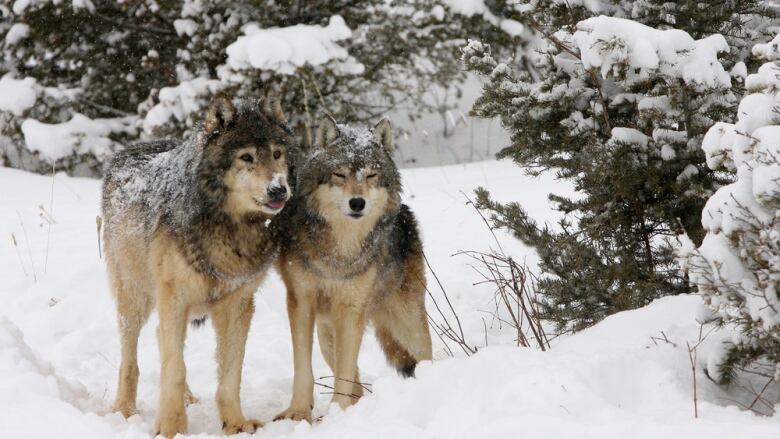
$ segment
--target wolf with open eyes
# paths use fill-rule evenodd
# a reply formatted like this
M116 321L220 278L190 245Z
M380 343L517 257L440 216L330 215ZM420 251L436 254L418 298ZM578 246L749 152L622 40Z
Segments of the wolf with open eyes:
M331 118L324 118L319 125L314 146L297 170L295 194L281 214L284 220L277 221L281 250L278 266L287 289L287 302L294 352L294 385L291 405L276 418L311 421L314 382L311 361L315 323L322 353L335 376L333 401L345 408L355 402L362 394L357 364L359 348L367 324L372 323L381 346L389 362L404 376L412 376L418 362L432 358L431 341L425 309L426 284L422 244L414 215L400 200L401 189L400 174L391 157L394 149L391 122L382 119L372 130L336 124Z
M285 205L290 193L287 181L291 152L297 148L278 101L269 97L262 101L233 102L223 94L218 94L210 104L195 134L186 140L162 140L138 144L116 154L105 173L102 204L104 245L110 286L116 300L122 355L114 410L128 417L136 412L136 397L139 374L137 355L139 333L155 307L159 314L158 339L161 360L159 409L155 431L168 438L187 431L185 403L195 401L187 385L183 351L188 321L207 315L211 317L217 338L218 385L216 403L225 433L252 432L262 424L243 415L239 399L242 368L248 331L254 310L254 294L278 255L278 246L272 235L272 222Z

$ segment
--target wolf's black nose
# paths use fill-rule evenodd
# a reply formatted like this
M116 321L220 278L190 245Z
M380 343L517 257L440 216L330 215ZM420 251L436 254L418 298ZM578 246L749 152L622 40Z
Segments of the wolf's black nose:
M285 198L287 192L287 188L284 186L274 186L268 189L268 196L273 200L280 200Z
M365 200L362 198L351 198L349 201L349 205L352 210L356 212L359 212L363 210L365 206Z

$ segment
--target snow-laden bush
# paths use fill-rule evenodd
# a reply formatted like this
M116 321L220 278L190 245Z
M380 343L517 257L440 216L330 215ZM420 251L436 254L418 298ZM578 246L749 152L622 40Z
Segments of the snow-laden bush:
M121 140L131 138L138 133L137 125L138 117L132 116L100 118L93 119L74 111L70 105L80 95L80 90L41 86L33 77L18 79L7 73L0 80L0 164L42 173L50 173L55 170L67 170L74 175L89 176L99 174L103 163L113 152L122 147Z
M478 117L500 117L503 126L510 131L512 143L499 153L498 158L510 158L530 173L552 170L560 177L573 182L581 197L550 196L565 217L556 228L536 224L522 207L522 202L503 204L492 201L486 191L478 190L478 205L492 212L495 226L509 228L516 237L538 250L544 275L539 283L545 316L565 331L587 327L615 312L643 306L661 296L690 292L689 282L680 274L674 255L675 235L685 232L698 244L705 235L699 220L704 203L719 185L729 182L707 166L700 146L705 133L716 121L729 120L741 94L746 55L741 49L770 18L761 15L756 1L717 2L701 8L702 2L618 1L561 2L551 1L519 1L512 18L533 28L543 38L538 59L530 69L512 59L504 61L484 42L472 41L464 48L463 59L471 70L483 75L488 80L472 111ZM651 23L652 27L636 21L601 14L631 17Z
M752 50L755 56L769 61L747 77L746 86L749 94L742 99L738 109L736 123L718 122L707 132L702 145L710 169L731 172L735 178L734 182L721 188L707 201L702 216L702 223L707 234L698 248L684 235L682 251L684 266L693 282L714 314L714 320L735 330L732 341L714 353L707 363L716 366L707 372L720 382L727 383L734 377L734 368L747 365L760 359L780 366L780 50L780 35L769 43L756 45Z
M451 0L387 1L383 0L311 2L292 0L261 2L254 0L101 1L0 0L0 77L10 73L11 80L35 83L35 102L20 112L3 106L12 99L0 92L0 163L48 173L52 168L74 172L73 165L81 163L85 173L98 174L101 160L122 144L145 137L181 136L190 130L215 92L222 90L238 97L258 99L267 88L277 89L294 127L308 133L318 115L328 111L343 122L374 120L391 110L401 109L413 119L427 111L446 112L452 105L429 97L443 90L456 95L466 75L458 65L459 47L466 36L478 34L510 53L523 41L524 26L510 20L500 20L480 1L463 2ZM63 142L44 149L60 151L54 158L28 143L21 126L29 119L56 126L57 133L67 132L72 151L63 151ZM60 92L58 97L49 96L46 90ZM21 102L30 103L29 92Z

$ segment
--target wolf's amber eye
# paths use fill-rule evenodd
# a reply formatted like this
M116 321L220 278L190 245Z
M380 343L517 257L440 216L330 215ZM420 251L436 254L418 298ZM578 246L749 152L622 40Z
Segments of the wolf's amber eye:
M273 158L275 159L279 159L281 156L281 151L277 150L273 152Z
M251 154L250 154L247 153L240 156L240 159L248 163L252 163L254 159Z

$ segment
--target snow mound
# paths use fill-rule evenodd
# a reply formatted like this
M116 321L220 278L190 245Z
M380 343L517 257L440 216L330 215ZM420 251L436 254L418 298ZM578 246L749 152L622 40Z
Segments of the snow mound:
M405 200L419 219L428 259L446 285L469 342L490 343L471 358L447 358L438 339L434 337L435 361L419 364L416 379L403 380L387 364L377 342L369 335L361 348L360 365L364 381L372 384L372 392L344 412L329 406L327 389L316 387L315 416L325 416L312 426L302 422L270 422L255 435L261 438L401 437L406 438L507 438L522 435L544 438L578 437L586 439L683 437L689 439L774 437L780 426L780 416L761 418L740 410L698 368L700 419L693 419L692 378L685 341L698 341L699 325L694 319L701 302L696 296L667 297L639 310L620 313L581 333L555 341L549 352L514 347L512 330L484 319L478 310L489 308L493 289L472 284L480 278L469 267L470 260L450 256L459 249L483 249L493 237L459 192L484 184L501 202L521 197L540 222L555 222L546 194L550 191L573 193L546 175L535 179L521 174L512 163L486 162L462 166L404 169ZM0 339L0 420L3 436L69 439L148 438L153 428L158 404L159 358L155 337L156 315L140 334L138 415L126 420L109 411L115 392L119 348L115 316L95 233L95 216L99 214L100 182L57 175L52 178L0 167L0 186L18 188L4 194L0 228L15 233L21 256L10 246L0 246L0 265L7 267L0 288ZM292 383L292 354L282 281L272 273L256 296L256 310L249 336L242 385L242 406L246 414L267 422L289 402ZM200 438L223 438L213 396L216 387L215 338L210 325L188 332L185 355L189 383L201 402L187 407L190 435ZM51 246L37 206L51 202L57 223L51 226ZM518 260L534 260L533 252L506 239L507 249ZM315 345L313 360L315 378L331 374ZM48 256L47 274L42 268Z
M307 65L318 66L334 61L340 61L338 67L342 72L358 74L363 72L364 67L348 54L347 50L337 44L338 41L349 39L353 34L341 16L335 15L330 18L328 26L308 25L298 25L281 28L262 29L256 24L250 24L244 27L244 34L227 48L227 66L232 70L252 69L269 70L284 74L293 74L297 68Z

